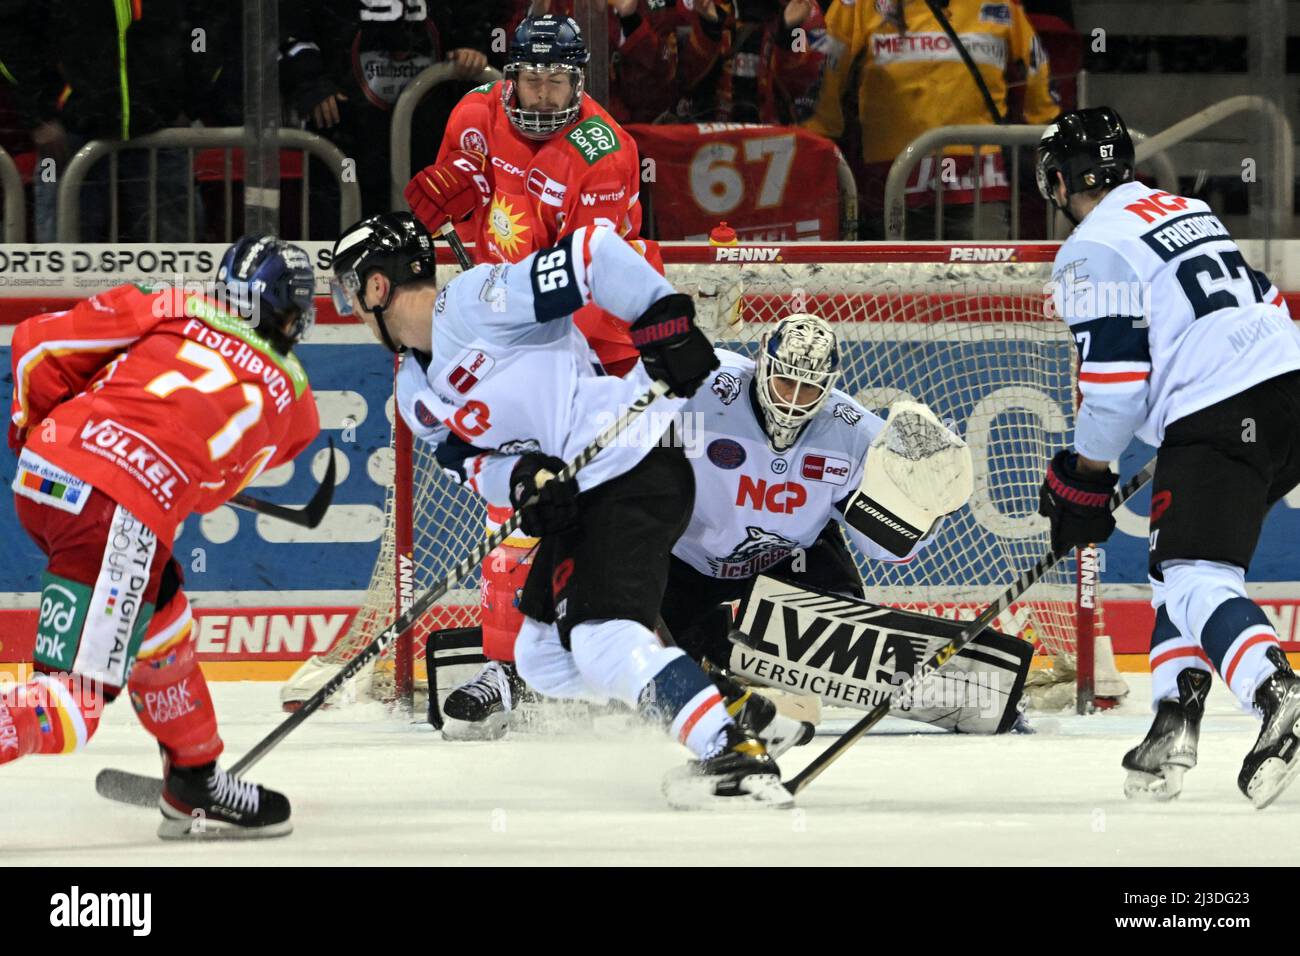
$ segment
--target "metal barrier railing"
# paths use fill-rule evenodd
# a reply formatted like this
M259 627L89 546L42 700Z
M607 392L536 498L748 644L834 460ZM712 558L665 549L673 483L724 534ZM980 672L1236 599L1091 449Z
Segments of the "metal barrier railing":
M455 79L455 65L449 62L441 62L426 68L405 87L394 105L390 127L390 209L395 210L406 210L403 190L411 178L410 158L411 126L415 110L424 97L436 86ZM472 82L479 84L493 82L502 78L501 72L487 66Z
M840 191L841 241L856 241L860 233L859 211L856 180L847 162L838 147L836 147L837 171L837 180Z
M940 158L945 147L957 145L1022 147L1036 145L1047 125L1005 125L1001 126L972 124L941 127L926 131L908 144L891 165L886 181L884 203L886 239L905 240L906 196L904 190L914 168L924 157L935 155ZM1019 239L1020 149L1013 149L1010 154L1009 184L1011 189L1010 212L1010 238ZM1177 173L1167 156L1149 150L1147 158L1141 155L1141 148L1137 147L1140 163L1145 159L1153 167L1157 181L1164 190L1177 191ZM973 162L974 184L973 233L979 237L981 222L981 194L983 187L983 163ZM942 238L943 191L936 180L935 198L936 238ZM1145 133L1130 129L1136 144L1146 141ZM1048 236L1053 234L1054 210L1048 209Z
M0 186L3 190L3 234L5 243L22 243L26 241L25 195L21 175L14 161L7 151L0 147Z
M244 146L250 133L243 127L165 129L129 140L92 140L75 153L62 175L57 194L57 237L60 242L79 241L81 188L90 169L107 155L109 162L109 205L110 241L117 241L119 233L117 154L124 149L149 149L148 240L157 241L157 153L159 149L185 149L187 153L187 191L186 234L191 241L196 241L194 155L196 149L224 149L224 201L226 242L232 240L233 198L231 149ZM361 198L359 183L343 180L346 156L333 144L316 134L297 129L278 129L277 136L281 149L300 150L303 154L303 168L301 209L303 234L307 236L309 225L308 200L310 184L308 156L315 156L333 172L340 189L340 230L360 218Z
M1295 164L1293 131L1287 116L1274 102L1262 96L1240 95L1222 100L1137 143L1134 150L1139 163L1159 155L1169 148L1237 113L1254 112L1264 115L1270 137L1270 166L1273 174L1267 177L1269 199L1267 203L1268 223L1273 239L1292 237Z

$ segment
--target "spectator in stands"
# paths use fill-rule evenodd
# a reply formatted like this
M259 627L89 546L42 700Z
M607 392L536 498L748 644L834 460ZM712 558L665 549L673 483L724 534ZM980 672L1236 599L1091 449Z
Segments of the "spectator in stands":
M222 4L185 0L153 0L148 4L130 4L105 0L49 0L40 4L8 0L0 5L0 55L23 121L29 126L41 160L52 159L59 174L73 154L91 139L131 139L169 127L188 126L214 82L221 58L206 40L223 32L216 27L227 14ZM187 162L184 150L160 150L157 155L157 239L177 242L186 238ZM120 154L119 239L141 241L149 237L148 152L130 149ZM109 239L108 161L93 166L81 195L81 238L92 241ZM38 160L34 181L37 241L51 241L56 237L57 181ZM195 29L201 30L204 42L196 42Z
M808 119L813 113L825 57L826 30L822 12L812 0L697 0L689 23L689 40L682 45L680 80L684 92L675 114L683 122L703 121L796 124Z
M287 0L281 6L282 57L281 76L287 99L309 130L325 136L357 163L357 180L362 190L362 213L367 216L390 209L390 116L397 98L410 81L431 64L445 61L454 64L456 81L431 91L414 113L413 129L433 134L412 136L412 169L433 163L440 133L454 105L489 64L494 29L500 29L510 16L512 0L478 0L472 3L438 0L406 4L400 17L389 16L388 8L368 7L354 0ZM333 175L312 176L311 230L314 237L327 238L336 235L338 192Z
M855 91L861 130L861 154L857 172L865 238L884 238L883 203L884 182L893 160L912 140L928 129L949 125L1012 122L1046 123L1060 111L1049 89L1047 56L1018 0L940 0L946 18L968 52L998 115L993 117L977 82L925 0L878 0L874 3L833 0L828 12L829 58L815 117L805 125L812 130L837 139L846 132L845 101ZM1002 149L984 146L981 157L981 236L974 236L974 149L966 145L946 148L941 164L923 157L907 185L906 237L934 238L933 188L937 177L943 190L944 238L1001 238L1009 235L1009 187ZM1008 87L1023 84L1023 117L1007 117ZM852 165L854 152L844 143Z

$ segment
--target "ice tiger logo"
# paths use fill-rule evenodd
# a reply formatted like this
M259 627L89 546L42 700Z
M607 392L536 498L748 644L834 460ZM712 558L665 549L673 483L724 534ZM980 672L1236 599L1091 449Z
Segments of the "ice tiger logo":
M746 537L725 557L709 559L709 563L714 576L724 578L746 578L754 576L784 559L798 546L797 542L777 533L755 526L747 526Z
M715 378L711 386L711 391L721 400L724 405L729 405L741 394L741 383L739 377L732 373L723 371L719 373Z
M854 426L862 419L862 413L843 402L835 405L832 412L833 416L850 426Z

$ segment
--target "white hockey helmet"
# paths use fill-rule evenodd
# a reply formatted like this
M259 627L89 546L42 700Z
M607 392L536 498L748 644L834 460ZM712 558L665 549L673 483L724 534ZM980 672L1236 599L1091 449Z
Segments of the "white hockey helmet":
M839 357L836 337L829 324L819 317L808 313L796 313L785 318L761 340L756 372L756 392L764 417L764 428L774 449L780 451L792 446L800 431L824 405L839 376Z

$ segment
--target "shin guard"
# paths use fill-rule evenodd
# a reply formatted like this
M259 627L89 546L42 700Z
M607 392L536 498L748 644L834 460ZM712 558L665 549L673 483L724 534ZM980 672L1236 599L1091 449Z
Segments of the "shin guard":
M65 674L38 674L25 684L0 695L0 765L28 754L57 754L68 753L84 747L97 728L105 701L103 689L96 683Z
M223 749L210 692L198 664L193 639L188 639L153 656L138 658L128 679L129 695L142 725L162 745L171 763L180 767L196 767L215 761Z

